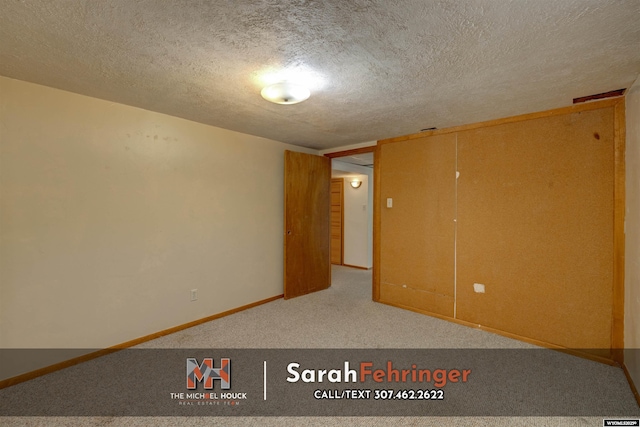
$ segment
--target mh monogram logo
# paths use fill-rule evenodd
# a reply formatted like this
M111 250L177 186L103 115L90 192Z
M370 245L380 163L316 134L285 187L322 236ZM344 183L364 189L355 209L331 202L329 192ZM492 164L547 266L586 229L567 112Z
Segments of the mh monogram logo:
M221 358L221 368L213 368L213 358L204 358L202 364L198 364L197 358L187 358L186 362L187 378L187 389L193 390L197 388L197 382L201 382L204 381L204 389L214 389L214 380L221 380L221 389L230 389L230 358Z

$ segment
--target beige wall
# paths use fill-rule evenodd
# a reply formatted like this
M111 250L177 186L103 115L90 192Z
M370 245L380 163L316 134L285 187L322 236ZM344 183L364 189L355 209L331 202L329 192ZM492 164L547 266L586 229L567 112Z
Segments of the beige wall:
M626 94L626 180L625 239L626 244L625 251L625 348L629 349L625 355L625 363L637 387L640 387L640 231L640 77Z
M283 151L304 149L270 140L208 126L157 113L6 78L0 77L0 348L103 348L280 294L283 290ZM190 289L198 288L198 301L190 302Z

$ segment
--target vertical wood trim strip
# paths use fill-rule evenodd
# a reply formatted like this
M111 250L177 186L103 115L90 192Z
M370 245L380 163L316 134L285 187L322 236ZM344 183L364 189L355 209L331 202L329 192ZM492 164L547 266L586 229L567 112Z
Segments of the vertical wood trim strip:
M374 205L373 220L374 224L373 229L373 250L372 297L373 301L380 302L380 266L381 264L380 255L381 218L381 190L380 185L381 179L380 175L382 158L380 145L376 145L374 153Z
M289 172L287 167L291 153L289 150L284 150L284 163L283 184L283 230L283 242L282 240L283 248L283 293L286 293L287 281L287 231L288 224L287 211L287 188L286 188Z
M625 236L624 232L625 212L625 128L625 98L620 98L614 107L614 142L615 148L614 159L614 257L613 282L612 333L612 359L622 365L624 358L624 278Z
M458 248L457 249L458 238L458 181L458 133L455 133L455 175L454 216L454 277L453 308L453 318L456 319L457 317L457 275L458 269L457 260Z
M326 175L325 182L327 194L328 199L327 204L326 221L328 222L327 231L327 236L328 250L326 266L328 270L328 282L325 289L331 288L332 284L332 275L331 252L331 188L332 166L332 159L322 156L317 156L322 159L326 159L325 165Z
M341 221L340 229L341 241L340 265L344 265L344 217L345 205L344 201L345 189L345 182L344 178L340 178L342 183L341 188L340 197L341 197L340 201Z

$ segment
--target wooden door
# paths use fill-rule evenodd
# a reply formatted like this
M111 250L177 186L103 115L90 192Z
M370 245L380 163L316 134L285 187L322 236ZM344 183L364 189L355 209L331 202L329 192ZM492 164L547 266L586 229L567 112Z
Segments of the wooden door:
M330 250L330 194L331 164L329 158L289 151L285 151L285 198L284 221L285 228L284 245L284 299L290 298L329 288L331 279Z
M343 225L344 215L343 211L344 197L344 178L335 178L331 180L331 263L341 265L343 264L343 249L344 245L343 240Z

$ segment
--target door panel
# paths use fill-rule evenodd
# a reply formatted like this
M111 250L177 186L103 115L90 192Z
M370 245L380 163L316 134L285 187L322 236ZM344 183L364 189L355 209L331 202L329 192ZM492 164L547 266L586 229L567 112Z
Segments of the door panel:
M295 152L285 151L285 198L284 221L285 225L284 248L284 299L291 298L328 288L331 280L330 249L330 194L331 164L329 158Z

